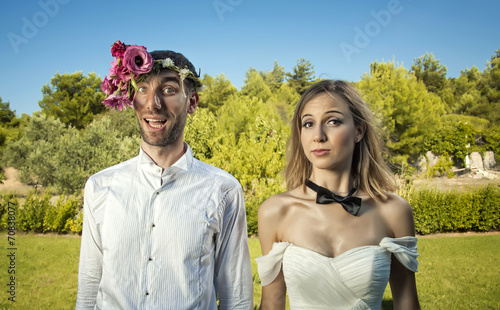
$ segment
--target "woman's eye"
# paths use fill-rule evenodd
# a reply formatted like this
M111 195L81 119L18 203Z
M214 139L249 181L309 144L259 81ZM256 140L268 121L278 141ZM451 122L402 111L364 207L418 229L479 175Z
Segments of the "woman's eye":
M302 128L310 128L312 126L312 122L304 122L302 126L304 127Z
M327 123L332 125L336 125L341 123L340 120L336 119L332 119L327 122Z
M146 88L144 87L139 87L138 90L138 92L143 93L147 92L146 91Z

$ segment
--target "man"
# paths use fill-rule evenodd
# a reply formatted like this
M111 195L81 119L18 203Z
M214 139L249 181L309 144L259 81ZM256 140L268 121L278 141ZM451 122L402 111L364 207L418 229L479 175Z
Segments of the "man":
M245 208L241 186L236 179L224 171L194 159L190 147L184 142L183 137L187 115L195 112L199 98L196 89L202 85L192 63L181 54L170 51L159 51L149 54L144 47L126 45L118 41L112 46L112 55L116 57L109 75L103 82L102 89L108 96L103 103L120 109L124 106L133 104L141 131L141 148L138 156L122 163L104 170L90 177L85 186L83 228L79 272L79 283L76 309L217 309L217 298L222 309L252 309L253 284L248 249Z

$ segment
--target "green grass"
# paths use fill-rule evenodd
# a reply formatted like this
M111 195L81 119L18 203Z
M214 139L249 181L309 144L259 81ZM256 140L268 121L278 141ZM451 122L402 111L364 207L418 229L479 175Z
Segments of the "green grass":
M12 303L8 299L9 295L7 291L9 281L8 266L9 262L7 246L8 242L6 234L2 232L0 241L3 245L0 257L0 283L2 288L0 295L0 309L74 309L76 299L78 262L80 243L80 238L75 236L39 235L19 235L15 236L16 256L16 275L16 302Z
M425 237L419 239L420 264L416 279L420 302L423 309L500 309L500 235L476 235ZM80 238L72 236L42 235L16 235L16 303L6 300L9 296L7 291L9 282L8 265L7 235L4 231L0 240L3 244L0 256L0 309L74 309L76 298L78 261ZM261 289L254 259L261 255L259 243L256 238L250 238L249 243L254 274L254 305L260 304ZM391 292L387 289L384 299L383 309L392 309Z

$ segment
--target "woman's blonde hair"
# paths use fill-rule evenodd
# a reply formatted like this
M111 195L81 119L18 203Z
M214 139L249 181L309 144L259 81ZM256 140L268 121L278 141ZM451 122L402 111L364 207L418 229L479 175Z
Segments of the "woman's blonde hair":
M373 114L356 89L350 84L344 81L336 80L324 80L314 84L303 94L296 107L292 121L291 135L288 143L287 154L287 165L285 169L285 173L287 188L290 190L304 184L311 175L312 171L312 165L305 155L301 141L301 114L306 104L315 97L324 93L335 94L347 102L356 126L365 126L364 137L355 145L351 170L351 174L355 185L374 199L383 200L387 198L387 191L393 191L395 187L393 175L383 159L382 154L384 144L378 134L373 121Z

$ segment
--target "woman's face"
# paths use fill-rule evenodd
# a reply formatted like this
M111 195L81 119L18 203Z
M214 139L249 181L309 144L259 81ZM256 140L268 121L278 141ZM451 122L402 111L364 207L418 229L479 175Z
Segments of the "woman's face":
M322 93L306 103L300 116L301 120L301 141L305 155L312 164L313 168L333 170L341 172L346 171L350 171L354 149L355 145L362 136L362 131L359 127L355 126L353 118L346 101L335 94Z

